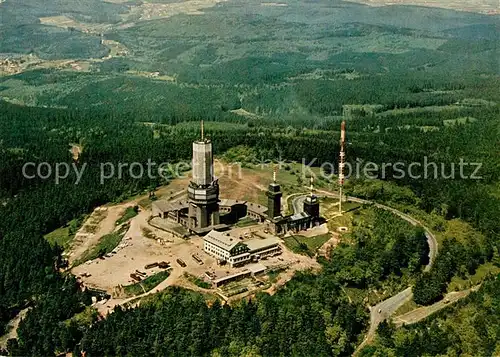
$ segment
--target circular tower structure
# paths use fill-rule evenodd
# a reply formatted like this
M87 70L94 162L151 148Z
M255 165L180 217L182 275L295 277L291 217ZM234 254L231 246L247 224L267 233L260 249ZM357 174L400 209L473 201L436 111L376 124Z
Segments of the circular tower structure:
M212 144L210 140L203 138L203 128L202 131L202 140L193 142L192 179L188 187L189 213L189 224L190 228L196 231L219 224L219 188L218 181L214 176L213 161Z

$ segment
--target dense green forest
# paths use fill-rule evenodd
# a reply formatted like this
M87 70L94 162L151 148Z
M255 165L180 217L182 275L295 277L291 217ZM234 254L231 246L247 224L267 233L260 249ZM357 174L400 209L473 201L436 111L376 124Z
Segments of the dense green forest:
M335 276L338 281L347 286L358 288L379 288L383 286L380 282L387 282L392 274L396 285L395 291L402 288L401 280L406 280L402 277L405 270L411 276L420 271L420 268L428 263L428 256L429 250L424 232L419 228L408 230L408 223L388 212L377 209L373 218L369 218L365 215L354 220L351 237L353 241L342 245L334 250L330 258L330 263L326 265L326 269Z
M113 332L121 325L134 335L140 323L130 324L129 318L145 319L153 313L150 306L137 311L118 313L114 317L91 328L63 322L83 309L89 298L76 292L73 280L56 272L60 251L49 246L42 235L89 211L97 205L118 200L164 182L126 178L99 184L98 170L100 162L136 161L143 162L150 158L159 162L190 158L190 142L199 135L197 125L158 125L151 127L139 123L136 115L30 108L1 103L2 125L2 205L0 219L1 304L2 322L7 322L21 307L36 306L20 326L18 342L10 342L10 348L14 354L48 355L54 352L75 349L81 338L86 349L96 355L125 353L116 349L121 343L108 337L97 339L117 319ZM362 289L377 285L378 279L402 273L401 269L413 271L417 280L415 295L422 296L421 303L433 302L454 274L472 273L478 265L492 257L499 245L497 217L499 207L495 189L499 167L497 158L498 108L478 107L470 109L478 121L427 132L415 129L372 130L390 124L386 117L372 116L349 122L350 158L361 157L367 160L419 160L431 151L440 159L452 162L458 157L474 159L480 155L484 161L483 181L449 180L420 182L412 180L397 183L411 187L418 198L417 206L428 211L437 210L447 219L458 217L467 220L484 233L486 241L470 242L468 246L452 241L442 246L434 268L420 278L418 266L425 263L426 245L417 245L413 256L406 249L414 235L400 234L393 216L379 215L374 231L360 226L354 233L356 245L343 247L335 251L319 277L307 273L296 279L275 297L260 297L253 303L219 311L208 309L200 299L184 293L172 298L184 301L201 316L207 316L206 326L221 315L249 314L263 304L263 310L277 306L285 309L298 309L292 316L302 316L300 306L285 302L290 294L295 297L301 291L308 296L304 318L323 316L327 310L329 319L314 322L314 337L321 331L330 331L313 344L317 355L350 354L359 341L368 320L362 305L345 303L346 297L332 292L345 285ZM317 158L324 160L335 158L338 146L331 138L336 132L302 128L276 127L248 121L223 125L207 122L208 135L213 137L217 154L237 145L253 147L259 155L273 158L284 157L297 160ZM242 346L263 355L274 355L276 351L268 350L260 338L277 338L273 333L266 334L269 315L261 315L249 331L234 332L239 329L229 323L224 331L213 332L217 337L215 345L199 345L188 339L183 346L192 346L189 354L209 354L216 350L223 355L231 355L231 341L236 341L232 351L241 351ZM71 142L81 143L84 149L78 165L88 164L87 173L77 186L71 178L56 186L53 181L23 179L20 174L25 161L72 162L68 148ZM288 353L308 351L312 347L300 338L297 345L283 342L282 346ZM388 197L390 191L370 192L369 198L384 202L390 200L404 202L407 197ZM394 232L393 251L383 252L383 242L376 243L389 232ZM160 341L152 342L148 337L136 346L138 352L157 344L160 356L163 352ZM447 112L433 115L435 124L450 116ZM167 302L155 305L169 310L173 306ZM274 323L290 329L286 319ZM310 306L311 295L322 304ZM331 303L324 305L323 294L330 296ZM158 327L162 325L163 314L158 314ZM340 338L344 347L334 351ZM353 194L364 196L353 185ZM174 317L183 326L183 316ZM170 334L184 334L180 328ZM343 314L354 314L355 320ZM152 135L156 129L161 135ZM449 148L443 151L443 142Z
M2 158L0 172L3 205L0 209L1 251L1 314L4 324L21 308L35 304L36 308L21 325L19 342L10 346L13 351L36 355L74 349L87 327L73 325L61 335L49 334L74 313L83 309L87 297L67 294L61 288L74 289L74 281L56 273L60 250L51 247L43 240L42 235L89 211L97 205L123 199L133 194L165 182L158 180L136 180L126 177L122 180L109 180L103 186L99 182L99 163L104 162L135 161L145 163L149 158L156 162L175 161L190 158L190 142L199 135L197 125L174 124L187 120L212 119L207 124L207 131L214 139L216 153L221 153L239 144L254 148L257 157L300 159L336 162L338 145L332 137L337 137L341 118L324 119L324 130L317 127L310 118L298 117L285 121L265 119L246 119L220 109L215 110L212 118L201 117L201 107L192 105L187 112L182 107L165 113L160 124L149 126L139 123L148 120L147 113L125 112L28 108L1 103ZM435 211L447 219L461 218L470 222L485 235L486 241L463 243L452 241L444 243L432 272L416 277L415 296L418 303L427 304L439 299L453 275L473 273L479 264L490 259L499 246L497 217L500 207L495 186L499 177L498 148L498 107L490 105L469 105L465 104L449 111L399 111L390 106L377 115L366 114L361 118L349 121L349 157L377 162L420 161L423 156L431 155L436 162L455 163L460 157L472 161L483 160L482 180L397 180L398 184L410 187L418 199L413 198L411 203L428 212ZM331 263L326 265L327 274L333 274L337 283L359 288L366 288L391 274L400 274L403 267L414 266L426 254L422 251L415 256L400 256L401 250L379 254L376 247L378 232L369 233L361 227L356 247L344 247L335 252ZM69 143L80 143L84 148L78 165L87 164L86 174L76 186L74 174L57 186L50 180L27 180L20 175L24 162L72 162ZM391 201L406 203L407 197L393 197L390 191L363 192L354 185L350 189L354 195L384 202ZM359 335L366 323L366 318L360 306L354 306L362 322L346 339L345 346L339 353L348 354L359 341ZM477 119L462 125L445 126L443 122L466 114ZM258 329L239 342L261 351L263 347L254 341L256 335L263 332ZM60 306L69 306L55 315L49 313ZM98 355L106 350L86 345ZM346 257L350 257L351 268L343 267ZM422 130L426 126L434 126L437 130ZM228 348L222 341L216 348ZM337 296L337 303L342 306L342 298ZM324 324L315 331L326 330Z

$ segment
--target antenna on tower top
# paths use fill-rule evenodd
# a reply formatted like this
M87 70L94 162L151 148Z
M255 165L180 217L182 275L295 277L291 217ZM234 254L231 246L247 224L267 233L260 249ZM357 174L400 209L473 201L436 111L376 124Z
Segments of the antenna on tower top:
M312 198L313 195L313 183L314 179L312 175L310 178L310 192Z
M279 166L275 165L273 171L273 182L276 183L276 179L278 167Z
M204 122L205 121L201 120L201 141L204 141Z

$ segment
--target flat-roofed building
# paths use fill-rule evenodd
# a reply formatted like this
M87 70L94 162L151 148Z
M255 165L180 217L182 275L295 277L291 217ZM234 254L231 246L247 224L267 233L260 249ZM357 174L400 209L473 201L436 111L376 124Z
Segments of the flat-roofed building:
M247 216L256 220L261 223L265 221L267 214L268 208L264 206L255 203L249 202L247 204Z
M152 203L152 209L153 217L159 217L165 219L170 219L178 223L182 223L183 217L187 217L187 211L189 207L189 203L185 201L172 202L164 200L159 200Z
M170 203L168 201L160 200L152 203L152 215L155 217L160 217L166 219L168 216L168 212L170 211L171 207Z
M245 264L253 260L258 260L265 257L282 253L279 244L280 240L278 238L254 239L244 242L232 236L226 232L219 232L215 230L211 230L204 238L204 251L208 254L214 257L220 261L226 262L232 266L236 266Z
M279 245L280 240L274 236L269 238L261 239L253 239L245 242L245 245L248 247L251 258L257 258L256 260L281 253L281 249Z
M251 276L251 271L249 270L244 270L244 271L229 275L216 279L213 281L213 285L217 287L228 283L232 281L240 280L245 278Z
M246 266L247 270L250 271L252 276L256 276L265 273L265 272L267 268L266 266L258 263L254 263L256 264L250 264Z

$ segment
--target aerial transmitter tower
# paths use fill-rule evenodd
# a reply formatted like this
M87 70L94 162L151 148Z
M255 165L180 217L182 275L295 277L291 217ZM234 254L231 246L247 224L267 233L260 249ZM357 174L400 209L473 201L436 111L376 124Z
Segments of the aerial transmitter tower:
M188 187L189 213L189 226L194 230L198 230L219 224L219 186L218 181L214 176L212 144L210 140L204 137L204 126L202 120L201 125L201 140L193 142L192 179Z

